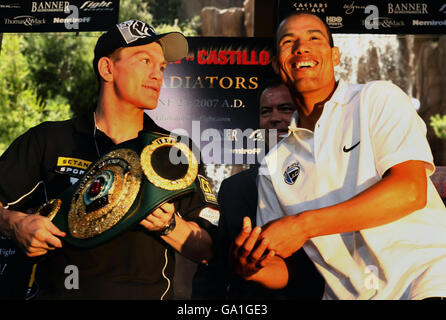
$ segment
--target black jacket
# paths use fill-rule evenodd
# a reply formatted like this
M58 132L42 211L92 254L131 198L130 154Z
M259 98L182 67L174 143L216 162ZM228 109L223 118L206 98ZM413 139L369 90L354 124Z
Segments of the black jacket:
M72 247L65 243L62 249L51 251L43 257L29 259L17 249L9 239L0 238L0 251L12 253L6 257L0 254L0 294L7 298L15 297L21 298L28 281L30 272L30 266L38 261L36 283L32 294L41 299L159 299L166 292L165 299L173 297L174 251L157 236L139 225L106 243L90 249L80 249ZM24 212L28 209L38 207L56 196L76 182L83 174L90 163L95 161L110 148L114 146L113 141L100 131L95 129L93 113L91 112L80 117L64 121L46 122L35 127L16 139L0 159L0 201L10 209ZM197 191L175 201L176 208L186 220L193 220L213 234L215 226L198 216L201 209L207 207L217 208L216 204L207 202L201 189L197 187ZM74 265L79 271L79 289L67 290L65 285L70 269ZM163 133L169 133L156 125L150 117L145 114L144 129ZM199 172L203 175L202 167Z
M193 281L193 299L246 299L250 300L263 299L273 300L278 299L284 300L289 299L321 299L324 287L324 280L302 248L292 256L298 267L295 277L286 288L279 290L269 290L256 283L243 280L234 273L228 264L228 256L231 244L242 229L243 216L251 217L252 225L256 226L256 216L258 196L257 189L257 183L258 167L254 167L227 178L222 183L218 195L218 200L221 214L218 229L218 233L214 248L215 256L208 266L199 266Z

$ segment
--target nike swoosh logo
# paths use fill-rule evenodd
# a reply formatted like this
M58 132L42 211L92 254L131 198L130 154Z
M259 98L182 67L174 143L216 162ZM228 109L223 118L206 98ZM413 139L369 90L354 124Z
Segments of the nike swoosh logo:
M358 141L358 142L349 148L346 148L346 146L343 147L343 151L347 153L348 152L349 152L359 145L360 143L360 141Z

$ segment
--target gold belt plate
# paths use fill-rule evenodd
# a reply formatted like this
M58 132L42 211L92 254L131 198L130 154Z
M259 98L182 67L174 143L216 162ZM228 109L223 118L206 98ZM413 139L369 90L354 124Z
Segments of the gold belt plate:
M146 178L154 185L159 188L166 190L181 190L186 188L194 182L198 173L198 163L196 158L191 149L186 144L179 142L174 138L170 137L162 137L154 140L151 144L146 146L141 153L141 165ZM155 151L164 147L173 147L178 149L184 155L187 160L188 168L184 176L177 179L170 179L163 177L153 168L152 161L152 157ZM166 161L170 161L168 158Z
M130 149L119 149L109 152L97 161L90 167L81 180L77 190L72 199L70 210L68 214L68 227L72 237L80 239L90 238L98 235L113 227L129 210L137 196L141 186L142 170L139 157L137 153Z

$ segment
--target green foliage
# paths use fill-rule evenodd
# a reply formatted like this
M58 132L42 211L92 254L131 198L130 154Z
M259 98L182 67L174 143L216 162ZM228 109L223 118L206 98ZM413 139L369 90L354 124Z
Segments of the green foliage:
M151 0L153 1L149 1L149 5L148 10L152 13L153 17L153 25L172 25L175 19L179 18L179 11L181 8L181 0L171 0L155 1Z
M134 19L143 21L149 24L152 24L152 16L149 12L147 2L140 0L120 0L119 17L119 22Z
M158 1L152 0L148 2L148 9L153 17L152 24L159 33L174 31L178 31L187 36L196 36L200 34L201 30L200 19L199 15L194 16L192 19L180 21L178 20L182 18L181 11L181 0L166 0Z
M42 98L45 104L48 99L65 99L70 106L73 114L77 115L82 113L96 104L98 92L98 86L92 65L95 44L102 32L84 32L80 34L66 33L27 35L26 44L23 51L29 62L30 68L30 75L37 88L38 96ZM147 4L140 0L135 1L123 0L120 3L120 16L119 21L124 21L130 19L139 19L151 23L152 17L147 10Z
M59 119L67 119L70 115L69 106L62 101L50 100L46 103L39 97L30 76L30 68L27 60L20 50L24 43L24 37L17 35L4 35L3 39L2 50L0 54L0 119L0 153L3 153L13 140L28 129L44 121Z
M201 19L200 15L196 15L192 18L184 22L184 26L183 30L191 30L191 34L192 32L194 33L190 35L193 36L200 36L201 34Z
M5 35L1 49L0 62L0 154L18 136L31 127L47 120L64 120L75 114L80 114L97 103L98 85L92 66L94 47L100 32L89 32L87 33L50 33L17 35L13 34ZM158 32L180 31L187 36L194 36L199 35L200 25L200 19L198 15L190 20L179 22L180 0L151 1L143 0L120 0L119 21L138 19L154 25Z
M100 33L83 33L81 37L71 33L60 33L56 34L41 34L37 36L28 36L23 51L29 62L32 80L35 84L39 96L45 101L49 99L56 99L63 96L69 103L74 114L79 114L91 107L95 103L97 94L97 82L92 68L93 52L96 41Z
M436 115L430 117L430 124L433 128L435 134L438 138L442 139L446 139L446 115L440 116L440 114L436 114Z

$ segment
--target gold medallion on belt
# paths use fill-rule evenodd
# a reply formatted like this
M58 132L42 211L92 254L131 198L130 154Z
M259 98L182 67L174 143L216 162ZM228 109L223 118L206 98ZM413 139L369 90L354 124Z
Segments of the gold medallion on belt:
M196 158L191 149L185 144L176 140L174 137L162 137L154 140L151 144L146 146L141 153L141 165L147 179L154 185L159 188L166 190L179 190L184 189L191 185L196 179L198 172L198 163ZM177 170L178 166L183 166L183 169Z
M93 164L88 170L79 183L77 190L72 199L70 210L68 214L68 226L71 236L75 238L82 239L93 237L102 233L114 226L129 210L137 196L141 185L142 170L139 157L137 153L130 149L118 149L110 152L105 155Z

